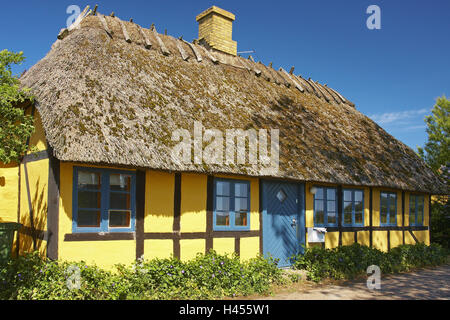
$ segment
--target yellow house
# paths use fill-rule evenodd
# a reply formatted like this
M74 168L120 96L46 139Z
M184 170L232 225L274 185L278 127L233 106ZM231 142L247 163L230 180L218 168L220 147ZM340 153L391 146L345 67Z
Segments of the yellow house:
M19 221L24 226L17 235L16 252L38 250L51 259L80 260L107 267L117 263L131 263L134 259L174 256L184 260L213 249L221 253L237 253L243 259L270 254L279 260L280 267L289 265L289 257L315 241L326 231L323 244L329 248L356 242L385 250L404 243L429 242L429 207L431 195L449 192L413 150L391 136L356 109L354 104L330 87L283 70L238 56L236 42L232 40L232 25L235 15L213 6L199 15L199 39L190 42L157 32L155 26L148 29L112 16L86 10L71 28L62 30L49 53L21 77L22 84L32 89L36 100L26 108L35 118L36 130L30 141L39 151L25 155L20 164L0 165L0 221Z

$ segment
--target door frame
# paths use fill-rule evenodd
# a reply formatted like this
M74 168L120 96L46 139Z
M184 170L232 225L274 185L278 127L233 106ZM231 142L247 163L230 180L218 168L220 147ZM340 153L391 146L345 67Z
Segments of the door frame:
M277 179L265 178L259 180L260 190L260 235L260 251L263 256L266 253L265 248L265 243L264 226L267 221L267 200L264 193L264 183L280 183L293 184L297 186L298 203L297 210L297 228L296 232L297 238L297 253L304 254L304 247L306 244L306 231L305 227L306 223L305 211L306 199L305 183L301 182Z

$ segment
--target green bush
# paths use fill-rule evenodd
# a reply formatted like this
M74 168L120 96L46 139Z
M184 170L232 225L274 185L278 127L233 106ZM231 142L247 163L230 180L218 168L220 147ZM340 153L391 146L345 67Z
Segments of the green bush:
M207 254L199 254L195 259L183 262L176 258L158 259L147 261L140 259L131 265L117 265L115 271L106 271L94 266L89 266L82 262L73 263L69 262L59 262L43 259L36 253L24 255L10 261L5 265L0 267L0 299L94 299L98 300L111 299L204 299L221 298L225 296L247 295L255 293L269 293L272 283L282 283L282 273L273 260L260 257L243 262L235 255L230 256L220 255L212 251ZM81 280L78 287L72 288L78 284L73 281L74 271L79 272Z
M383 252L377 249L364 246L356 243L349 246L342 246L331 249L326 249L318 247L306 248L304 255L299 255L295 257L294 268L299 269L306 270L308 279L313 281L318 282L325 278L336 279L351 279L357 276L366 274L367 267L371 265L375 265L379 266L382 273L392 273L408 271L415 268L438 265L447 262L448 251L435 243L430 246L421 243L414 245L401 245L392 249L388 252Z
M440 201L432 201L431 206L431 228L430 232L431 236L431 242L439 244L448 249L450 249L450 197L446 201L443 197Z

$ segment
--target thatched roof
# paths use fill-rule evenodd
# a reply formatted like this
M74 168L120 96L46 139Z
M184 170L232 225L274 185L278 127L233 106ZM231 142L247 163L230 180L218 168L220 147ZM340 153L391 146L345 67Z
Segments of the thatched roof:
M175 171L217 172L259 176L258 169L250 165L185 165L172 162L171 155L172 146L171 135L175 129L184 128L192 132L194 121L201 121L205 129L214 128L224 131L231 128L280 129L280 171L274 176L297 180L373 186L381 186L435 193L447 192L436 176L411 149L387 133L369 118L357 111L352 103L330 88L292 74L246 59L208 50L204 45L189 43L167 35L158 34L155 29L144 29L132 22L127 22L97 14L83 19L78 28L62 32L49 53L21 78L22 83L33 90L48 140L57 158L63 161L112 164Z

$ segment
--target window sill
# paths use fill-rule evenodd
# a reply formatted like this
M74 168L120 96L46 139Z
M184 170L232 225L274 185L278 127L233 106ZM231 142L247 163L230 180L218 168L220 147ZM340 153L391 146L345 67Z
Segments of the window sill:
M135 240L136 236L135 237L135 232L94 232L90 233L85 232L81 233L75 233L65 234L64 241L102 241L123 240Z

